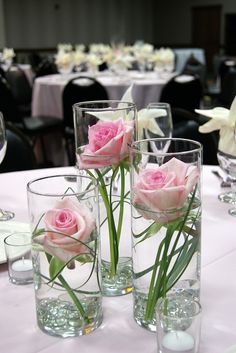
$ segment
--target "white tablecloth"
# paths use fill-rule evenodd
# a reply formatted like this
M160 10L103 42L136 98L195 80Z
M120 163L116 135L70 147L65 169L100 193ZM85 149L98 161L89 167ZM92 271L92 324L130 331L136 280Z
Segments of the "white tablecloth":
M138 326L134 321L132 315L132 294L124 296L111 298L103 298L104 316L102 325L90 335L81 337L64 339L51 337L43 333L37 328L35 310L33 285L17 286L9 283L6 265L2 264L0 268L0 303L1 307L0 324L0 353L72 353L76 352L93 353L156 353L156 335ZM218 201L217 194L221 191L218 180L210 171L212 167L203 167L203 212L202 235L202 271L201 300L203 309L202 322L202 333L199 353L223 353L229 347L236 344L236 236L235 230L236 219L228 215L227 211L229 206ZM29 180L46 175L58 174L74 170L70 167L0 174L0 185L1 205L6 209L10 209L16 213L15 221L28 221L27 210L26 185Z
M158 77L156 73L152 72L141 73L134 71L129 71L126 77L122 78L102 72L97 75L96 78L107 90L109 99L119 100L132 82L134 84L133 91L133 97L134 101L137 105L138 109L144 108L149 102L158 102L163 86L174 74L169 74L162 78ZM67 82L72 78L83 74L76 73L78 74L72 74L65 76L59 74L55 75L45 76L37 78L34 82L32 102L32 115L35 116L40 115L51 116L55 116L59 118L63 118L62 101L62 92ZM89 75L86 72L85 75Z

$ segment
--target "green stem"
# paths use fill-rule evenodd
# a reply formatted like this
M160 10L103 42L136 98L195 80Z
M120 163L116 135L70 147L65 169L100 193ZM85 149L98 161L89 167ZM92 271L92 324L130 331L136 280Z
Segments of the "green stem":
M69 295L76 306L81 315L82 316L85 323L86 324L90 323L89 322L89 320L86 314L85 313L84 309L82 305L72 289L70 287L62 275L59 275L58 278L62 284L63 286L66 290L68 294Z
M107 192L105 183L102 175L99 170L96 170L98 175L99 183L99 190L105 206L107 215L108 223L109 239L111 267L111 276L115 276L116 272L116 269L118 261L118 245L117 241L116 230L113 216L113 212L111 204L110 204Z
M167 227L166 236L162 241L159 247L156 259L153 267L153 271L150 284L145 316L145 320L152 320L154 311L158 298L161 296L165 296L167 292L170 288L170 275L167 275L169 267L174 256L177 255L177 257L171 271L170 271L171 275L175 277L172 281L173 285L176 283L175 278L179 279L187 267L194 253L195 246L191 247L189 252L188 250L188 246L186 247L189 235L195 236L193 227L198 217L198 212L195 218L192 222L191 227L186 227L187 220L194 201L197 188L195 185L195 189L193 193L186 212L184 216L182 221L178 222L179 223L174 222ZM180 248L179 252L176 255L176 249L178 245L180 237L187 228L188 233L184 243ZM168 256L168 252L172 237L176 230L177 234L170 252ZM162 257L159 262L160 252L160 248L162 249L164 243L164 249ZM159 267L158 275L155 283L156 276L158 267ZM175 273L174 268L177 267L178 269ZM199 238L194 237L195 239Z
M120 203L119 216L117 230L117 239L118 245L119 245L122 228L124 211L124 204L125 186L125 177L124 168L122 163L120 163L120 175L121 181L120 186L121 184L120 197Z
M170 228L167 229L166 236L162 241L162 242L159 247L158 252L158 256L156 259L152 276L149 290L149 294L147 303L145 316L145 320L151 320L153 316L153 314L157 299L158 299L161 288L165 279L165 275L167 272L168 266L168 262L166 262L167 255L169 246L174 230L171 226ZM160 263L160 270L159 268L157 279L155 284L155 282L156 272L157 274L158 263ZM161 254L160 247L162 251L162 248L164 246L163 254L162 256L162 260L158 261Z
M80 313L83 319L85 324L87 324L89 323L89 319L88 319L87 315L86 315L82 305L72 289L70 287L62 275L59 275L58 278L72 300ZM52 257L52 256L46 253L46 255L49 265Z

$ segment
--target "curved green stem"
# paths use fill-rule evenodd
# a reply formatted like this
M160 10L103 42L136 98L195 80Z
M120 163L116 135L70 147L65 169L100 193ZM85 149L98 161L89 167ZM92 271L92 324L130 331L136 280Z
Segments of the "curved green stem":
M90 323L89 322L89 320L86 314L85 313L84 309L82 305L74 292L70 287L62 275L59 275L58 278L63 286L66 290L68 294L69 295L76 306L81 315L82 316L85 323L86 324Z
M88 324L89 322L89 320L86 314L85 313L84 309L78 298L74 292L68 284L62 275L60 274L58 277L58 278L65 289L70 297L77 308L83 319L85 324ZM46 253L46 256L49 263L50 263L52 256Z

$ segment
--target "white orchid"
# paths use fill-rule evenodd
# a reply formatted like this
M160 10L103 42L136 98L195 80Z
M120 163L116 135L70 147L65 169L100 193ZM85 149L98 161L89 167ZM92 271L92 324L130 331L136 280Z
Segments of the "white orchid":
M152 133L159 136L164 136L164 134L156 122L156 118L166 115L166 111L162 109L156 109L154 108L150 109L146 108L138 111L137 115L138 117L138 139L143 139L143 130L148 130ZM110 107L104 108L104 110L99 112L98 111L94 112L90 112L90 114L94 115L100 120L105 121L116 120L120 118L120 114L119 110L112 111ZM132 91L133 85L131 85L126 91L123 96L119 104L118 103L118 108L124 108L124 103L129 102L133 103ZM131 118L129 114L126 115L128 116L122 117L126 120L130 120Z
M222 107L217 107L212 109L204 110L200 110L196 109L195 111L200 114L212 119L203 125L198 128L201 133L208 133L214 131L219 130L220 134L219 143L218 147L220 151L231 155L236 156L236 144L234 132L234 129L236 121L236 96L231 105L230 110Z

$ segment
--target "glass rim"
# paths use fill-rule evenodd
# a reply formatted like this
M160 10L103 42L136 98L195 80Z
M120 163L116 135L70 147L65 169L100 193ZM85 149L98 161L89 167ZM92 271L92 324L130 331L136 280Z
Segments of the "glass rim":
M6 237L4 239L4 243L9 246L19 247L26 246L30 246L31 244L31 232L29 231L25 231L27 232L14 232L10 234ZM19 235L19 236L23 234L25 235L29 235L29 242L23 243L21 244L17 244L9 242L9 238L10 238L14 235Z
M86 192L95 190L97 186L97 181L94 179L93 181L91 177L83 175L67 174L60 174L58 175L51 175L37 178L32 180L27 183L27 191L32 194L37 195L43 196L48 197L46 196L54 197L71 196L78 195L82 195ZM58 178L62 178L62 177L69 182L73 180L74 178L79 179L86 179L92 182L92 186L87 189L83 191L74 192L62 193L51 193L47 192L43 193L32 189L32 185L33 185L37 182L48 179Z
M121 111L127 109L133 108L136 110L137 108L135 103L134 102L118 100L112 100L107 99L109 100L103 100L85 101L76 103L72 105L73 110L74 109L78 108L82 111L85 111L89 109L91 111L98 111L96 110L103 111L114 111L112 110ZM110 107L112 106L104 107L91 107L85 106L90 104L93 105L101 103L99 104L109 103L113 104L115 103L119 104L119 103L128 105L124 107Z
M173 155L173 156L181 154L182 155L186 155L190 153L194 153L200 151L202 151L202 144L199 142L194 140L182 138L174 138L170 137L168 138L154 138L138 140L134 141L130 144L129 145L129 149L130 151L149 156L155 156L159 155L164 156L168 156ZM181 151L175 152L169 152L159 151L161 152L143 151L139 150L136 146L140 145L141 143L148 142L154 142L157 141L181 141L191 143L196 146L194 149L194 147L188 150Z

